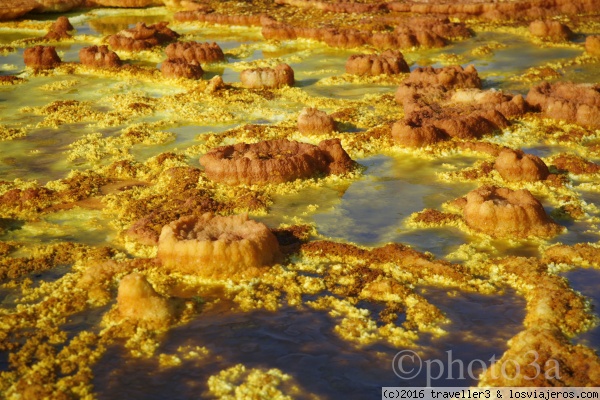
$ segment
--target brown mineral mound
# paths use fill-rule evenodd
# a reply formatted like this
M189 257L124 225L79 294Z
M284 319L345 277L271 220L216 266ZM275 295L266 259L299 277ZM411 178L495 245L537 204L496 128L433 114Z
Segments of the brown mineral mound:
M569 82L557 82L552 84L547 82L544 82L539 85L531 88L527 96L526 101L537 110L541 111L545 117L564 120L596 128L600 127L600 85L576 84Z
M417 46L428 47L441 47L445 45L449 37L467 37L472 35L464 25L459 23L453 23L446 19L422 18L403 20L394 31L377 31L343 28L304 26L293 25L285 22L280 22L268 17L261 18L263 36L267 39L280 40L293 40L299 38L304 38L322 41L332 47L349 48L360 47L368 43L381 50L389 49L408 48ZM450 36L442 36L443 33Z
M573 33L569 27L557 21L537 20L530 23L529 27L530 33L534 36L549 40L556 41L565 41L570 39L573 35Z
M178 21L194 21L205 22L215 24L239 26L261 26L261 20L264 16L263 14L237 15L229 15L217 13L209 13L209 10L203 10L199 11L182 11L174 14L174 19Z
M429 67L416 69L409 76L398 88L395 95L396 101L404 106L405 119L394 124L392 128L392 135L397 144L409 147L418 147L430 145L450 138L467 139L476 139L508 126L507 117L522 116L527 110L527 105L522 96L514 96L496 91L483 91L479 89L481 81L475 68L471 65L464 69L459 66L446 67L437 69Z
M164 49L167 55L170 59L183 59L190 63L194 62L198 64L205 63L209 63L223 61L225 60L224 54L221 48L215 43L179 42L168 44L168 46Z
M61 60L56 52L55 47L51 46L36 46L25 49L24 54L24 61L26 66L35 69L51 69L57 66L61 63Z
M560 170L567 171L574 174L594 174L600 172L600 166L592 162L588 161L581 157L573 154L560 154L552 159L552 164Z
M44 37L45 39L52 40L58 40L73 37L67 32L75 30L74 29L67 17L61 16L52 25L48 33Z
M108 49L108 46L104 45L102 46L93 46L82 48L79 52L79 57L82 64L87 66L99 68L119 68L122 64L121 60L116 53Z
M435 107L425 106L405 116L404 120L396 122L392 127L392 136L398 145L409 147L420 147L430 145L450 138L465 139L477 139L508 126L508 122L501 113L495 110L480 110L470 107L440 107L436 104Z
M472 105L482 109L490 110L494 109L500 112L506 118L523 116L528 110L527 104L522 95L514 95L494 90L462 89L454 92L451 97L449 103L455 103Z
M330 2L315 0L275 0L275 4L285 5L289 5L301 8L310 9L316 9L330 12L341 13L371 13L377 11L384 10L386 7L386 3L382 2L365 3L338 1L340 2Z
M474 0L456 2L445 1L425 2L399 2L394 1L387 4L388 9L392 11L431 15L432 14L440 14L456 16L481 16L492 19L526 19L548 17L562 14L573 15L585 13L595 13L598 5L592 0L546 0L504 1L499 2Z
M37 7L38 3L34 0L3 0L0 4L0 20L12 20L18 18L23 15L31 11Z
M299 133L308 134L322 134L334 132L336 128L334 119L326 113L315 108L304 108L297 119Z
M415 99L432 92L446 92L453 89L470 88L481 89L481 80L474 66L470 65L463 69L461 66L456 65L439 68L427 67L421 67L412 71L409 76L398 88L395 95L396 101L401 104Z
M484 186L468 193L466 197L466 204L463 210L463 215L466 222L471 228L497 238L526 238L530 236L551 237L561 232L563 228L548 217L541 203L531 195L530 191L524 190L513 191L507 188L502 188L491 186Z
M168 59L163 62L161 66L161 71L164 77L169 78L177 78L196 79L200 79L204 72L200 65L194 63L190 63L183 59Z
M133 29L124 30L114 35L108 36L108 42L113 49L129 51L139 51L147 49L176 40L179 36L177 33L167 28L168 22L162 22L149 26L144 23L139 22Z
M262 68L246 69L241 72L240 77L243 86L247 88L257 89L260 88L279 88L285 86L292 86L294 83L294 71L288 64L280 64L273 68Z
M415 148L428 146L449 139L449 135L434 126L429 124L421 125L403 121L397 121L392 127L392 136L395 142L400 145L406 147L413 147Z
M530 154L525 154L522 150L503 149L495 161L494 167L506 181L514 182L523 181L532 182L546 179L549 174L548 166L538 157Z
M373 54L355 55L350 56L345 67L346 73L350 74L363 76L366 75L374 76L383 74L390 75L410 72L409 66L404 59L403 55L398 51L388 50L378 55Z
M600 56L600 35L591 35L586 38L585 45L586 52L594 56Z
M88 0L94 5L107 7L130 8L139 8L151 6L157 6L164 5L164 2L161 0Z
M153 327L167 326L174 317L175 311L173 306L168 299L158 294L144 276L138 273L132 273L122 278L118 286L117 305L118 315L120 319L127 319L132 322L142 322Z
M347 172L353 169L355 164L341 146L339 139L323 140L318 146L284 139L278 139L249 144L243 143L215 148L200 158L200 162L205 168L206 175L212 180L229 184L243 184L279 183L308 178L321 173L332 174L339 174Z
M163 227L159 240L158 249L158 258L166 269L187 274L192 274L208 278L219 279L229 279L235 277L253 278L260 275L266 267L273 264L279 254L279 246L276 238L273 234L264 224L248 219L247 214L224 217L207 213L201 216L185 216Z

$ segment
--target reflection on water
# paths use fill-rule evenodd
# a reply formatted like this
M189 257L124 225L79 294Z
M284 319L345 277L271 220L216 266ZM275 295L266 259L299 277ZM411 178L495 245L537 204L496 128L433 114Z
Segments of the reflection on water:
M600 305L600 293L598 290L598 283L600 280L600 271L592 269L584 269L580 268L565 273L564 276L569 280L571 287L575 290L580 292L585 296L590 299L596 315L598 314L598 308ZM600 352L600 325L598 325L594 328L578 336L574 340L574 342L583 344L593 348L596 352Z
M175 354L180 346L204 346L211 350L207 360L184 362L179 366L161 370L156 360L130 359L120 344L111 348L95 368L95 388L102 389L98 399L123 398L137 398L142 391L149 400L162 398L183 399L204 397L208 377L241 362L248 368L277 368L292 376L304 390L305 394L314 393L325 399L356 399L375 398L379 395L381 386L426 386L425 370L410 380L402 380L393 373L392 361L398 350L379 343L358 350L336 336L333 330L334 322L327 313L284 308L276 313L261 311L240 314L229 311L226 303L220 309L202 313L192 322L169 332L156 353ZM506 348L506 341L520 330L523 317L524 301L509 291L504 296L460 295L450 298L443 289L424 288L421 294L438 306L452 318L451 333L441 338L422 337L416 350L424 361L435 358L447 359L446 350L452 349L452 359L463 361L465 368L472 360L479 359L488 362L493 355L499 358ZM466 380L440 379L436 384L447 386L466 386L476 383L465 374Z
M377 246L388 242L399 241L417 245L417 249L429 251L440 255L448 253L451 248L465 242L465 236L457 233L455 229L442 229L413 232L404 225L405 220L413 213L427 207L438 208L445 202L460 197L476 186L460 183L450 185L437 180L435 173L443 162L451 162L447 160L428 161L407 154L399 157L376 156L360 161L367 168L362 179L355 182L345 191L339 205L329 209L319 210L313 217L319 232L326 236L364 245ZM473 163L473 159L466 157L451 160L456 165Z

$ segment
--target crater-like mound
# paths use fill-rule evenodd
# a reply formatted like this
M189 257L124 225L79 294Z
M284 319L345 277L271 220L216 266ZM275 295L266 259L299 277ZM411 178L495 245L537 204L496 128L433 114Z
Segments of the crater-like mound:
M190 63L194 62L198 64L205 63L210 63L224 61L225 57L223 52L219 45L215 43L179 42L168 44L168 46L164 49L167 55L170 59L183 59Z
M534 36L549 40L556 41L565 41L569 39L573 36L573 33L569 27L563 24L558 21L546 20L537 20L530 23L529 27L530 33Z
M315 108L304 108L298 117L298 129L300 133L307 134L317 134L330 133L335 131L336 127L334 119L324 111L321 111Z
M111 47L116 50L135 51L140 51L171 42L177 39L180 35L167 27L168 22L162 22L148 26L144 23L138 22L135 27L136 28L123 30L116 34L108 37L108 42Z
M527 95L526 100L531 106L540 111L545 117L564 120L595 128L600 127L600 85L578 84L567 82L558 82L554 83L544 82L539 85L531 88Z
M279 253L279 246L276 238L273 234L264 224L248 219L248 215L217 216L207 213L201 216L185 216L163 227L158 244L158 257L164 267L169 270L213 279L250 278L258 276L270 265L274 263Z
M350 56L346 63L345 70L349 74L364 76L373 76L385 74L386 75L390 75L410 72L409 66L404 59L403 55L398 51L388 50L378 55L376 54L363 54Z
M55 47L51 46L36 46L25 49L24 54L24 62L26 66L35 69L51 69L61 64L61 60L56 51Z
M243 86L247 88L259 89L260 88L279 88L285 86L292 86L294 83L294 71L288 64L280 64L273 68L262 68L246 69L241 72L240 77Z
M168 59L163 62L161 66L161 71L164 77L173 78L200 79L204 72L200 65L194 63L190 63L183 59Z
M141 322L153 327L167 326L171 320L175 317L175 311L173 306L168 299L158 294L147 280L145 276L138 273L132 273L122 278L118 286L117 304L118 318L123 319L127 319L131 322Z
M522 150L503 149L495 160L494 167L505 180L513 182L524 181L531 182L545 180L549 174L548 166L538 157L530 154L525 154Z
M510 189L491 186L483 186L468 193L466 197L466 203L463 210L463 215L466 222L473 229L497 238L518 238L523 239L531 236L546 237L551 237L561 232L563 228L552 220L546 213L541 203L527 190L514 191Z
M122 66L122 61L116 53L108 49L107 45L97 46L83 47L79 52L79 57L82 64L87 66L99 68L116 68Z
M249 144L243 143L215 148L200 158L200 164L204 166L206 175L212 180L229 184L249 184L280 183L308 178L320 174L339 174L347 172L353 169L355 164L341 146L339 139L323 140L318 146L284 139L278 139Z

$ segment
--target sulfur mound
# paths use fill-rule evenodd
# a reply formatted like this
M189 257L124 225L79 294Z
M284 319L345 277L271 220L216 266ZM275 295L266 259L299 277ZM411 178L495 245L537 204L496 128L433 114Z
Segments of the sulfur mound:
M288 64L280 64L274 68L262 68L248 69L241 72L240 78L243 86L247 88L251 88L255 89L260 88L279 88L285 86L292 86L294 83L294 71Z
M120 319L127 319L132 322L142 322L157 327L168 325L173 318L175 311L169 300L158 294L144 276L138 273L131 273L121 279L118 289L117 304L117 308Z
M190 63L195 63L199 64L204 63L210 63L224 61L225 58L222 49L215 43L179 42L169 44L165 49L167 56L171 59L183 59Z
M243 143L215 148L200 158L200 164L204 166L206 175L212 180L234 185L241 184L280 183L308 178L321 173L332 174L339 174L347 172L354 168L355 164L341 146L339 139L323 140L318 146L284 139L278 139L249 144Z
M574 35L570 28L563 24L557 21L547 21L537 20L530 23L529 29L532 35L540 38L547 39L554 41L565 41L569 39Z
M591 35L586 38L585 45L586 52L594 56L600 56L600 35Z
M48 33L44 37L45 39L52 40L57 40L64 39L73 37L67 32L73 31L74 29L67 17L61 16L53 23Z
M549 175L549 171L547 166L539 157L525 153L519 150L503 149L500 153L495 162L494 167L506 181L514 182L523 181L532 182L546 179Z
M467 224L472 228L497 238L526 238L530 236L551 237L561 232L562 227L548 217L541 203L531 195L530 191L524 190L513 191L507 188L502 188L491 186L483 186L468 193L466 197L466 203L463 210L463 215Z
M108 37L108 42L112 48L116 50L135 51L140 51L171 42L178 38L179 34L167 28L168 22L161 22L147 27L145 23L137 23L135 28L123 30L116 34Z
M79 52L79 57L82 64L87 66L101 68L116 68L121 66L122 64L121 60L117 54L109 49L107 45L97 46L83 47Z
M161 66L161 71L164 77L171 78L176 78L199 79L201 78L204 72L200 65L193 63L189 63L183 59L170 59L163 62Z
M35 69L51 69L57 66L62 62L56 51L54 46L35 46L25 49L24 54L24 61L26 66Z
M409 67L401 53L397 51L388 50L378 55L370 54L353 55L348 58L345 68L346 73L361 76L368 75L373 76L385 74L388 75L404 73L410 72Z
M260 275L270 265L274 263L279 253L279 246L276 238L270 230L263 224L249 219L246 214L223 217L207 213L200 216L186 216L163 227L158 244L158 258L166 269L187 274L192 274L207 278L220 279L229 279L235 277L252 278Z
M326 113L315 108L304 108L297 119L299 133L308 134L320 134L333 132L336 128L334 119Z
M600 127L600 85L576 84L569 82L557 82L552 84L544 82L539 85L531 88L527 96L526 100L531 106L540 111L545 117L564 120L596 128Z

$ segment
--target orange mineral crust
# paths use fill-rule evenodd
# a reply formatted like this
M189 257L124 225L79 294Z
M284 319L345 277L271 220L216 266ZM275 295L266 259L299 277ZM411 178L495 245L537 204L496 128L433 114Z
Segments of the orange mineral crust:
M541 203L526 189L514 191L510 189L491 186L483 186L467 194L463 213L466 223L472 228L494 237L503 238L526 238L530 236L551 237L561 232L563 228L552 220L546 213Z
M279 254L279 247L277 239L265 225L249 219L247 215L236 215L224 217L207 213L201 216L186 216L163 227L158 244L158 257L164 267L169 270L214 279L229 279L233 277L249 278L261 275L268 266L273 264Z

